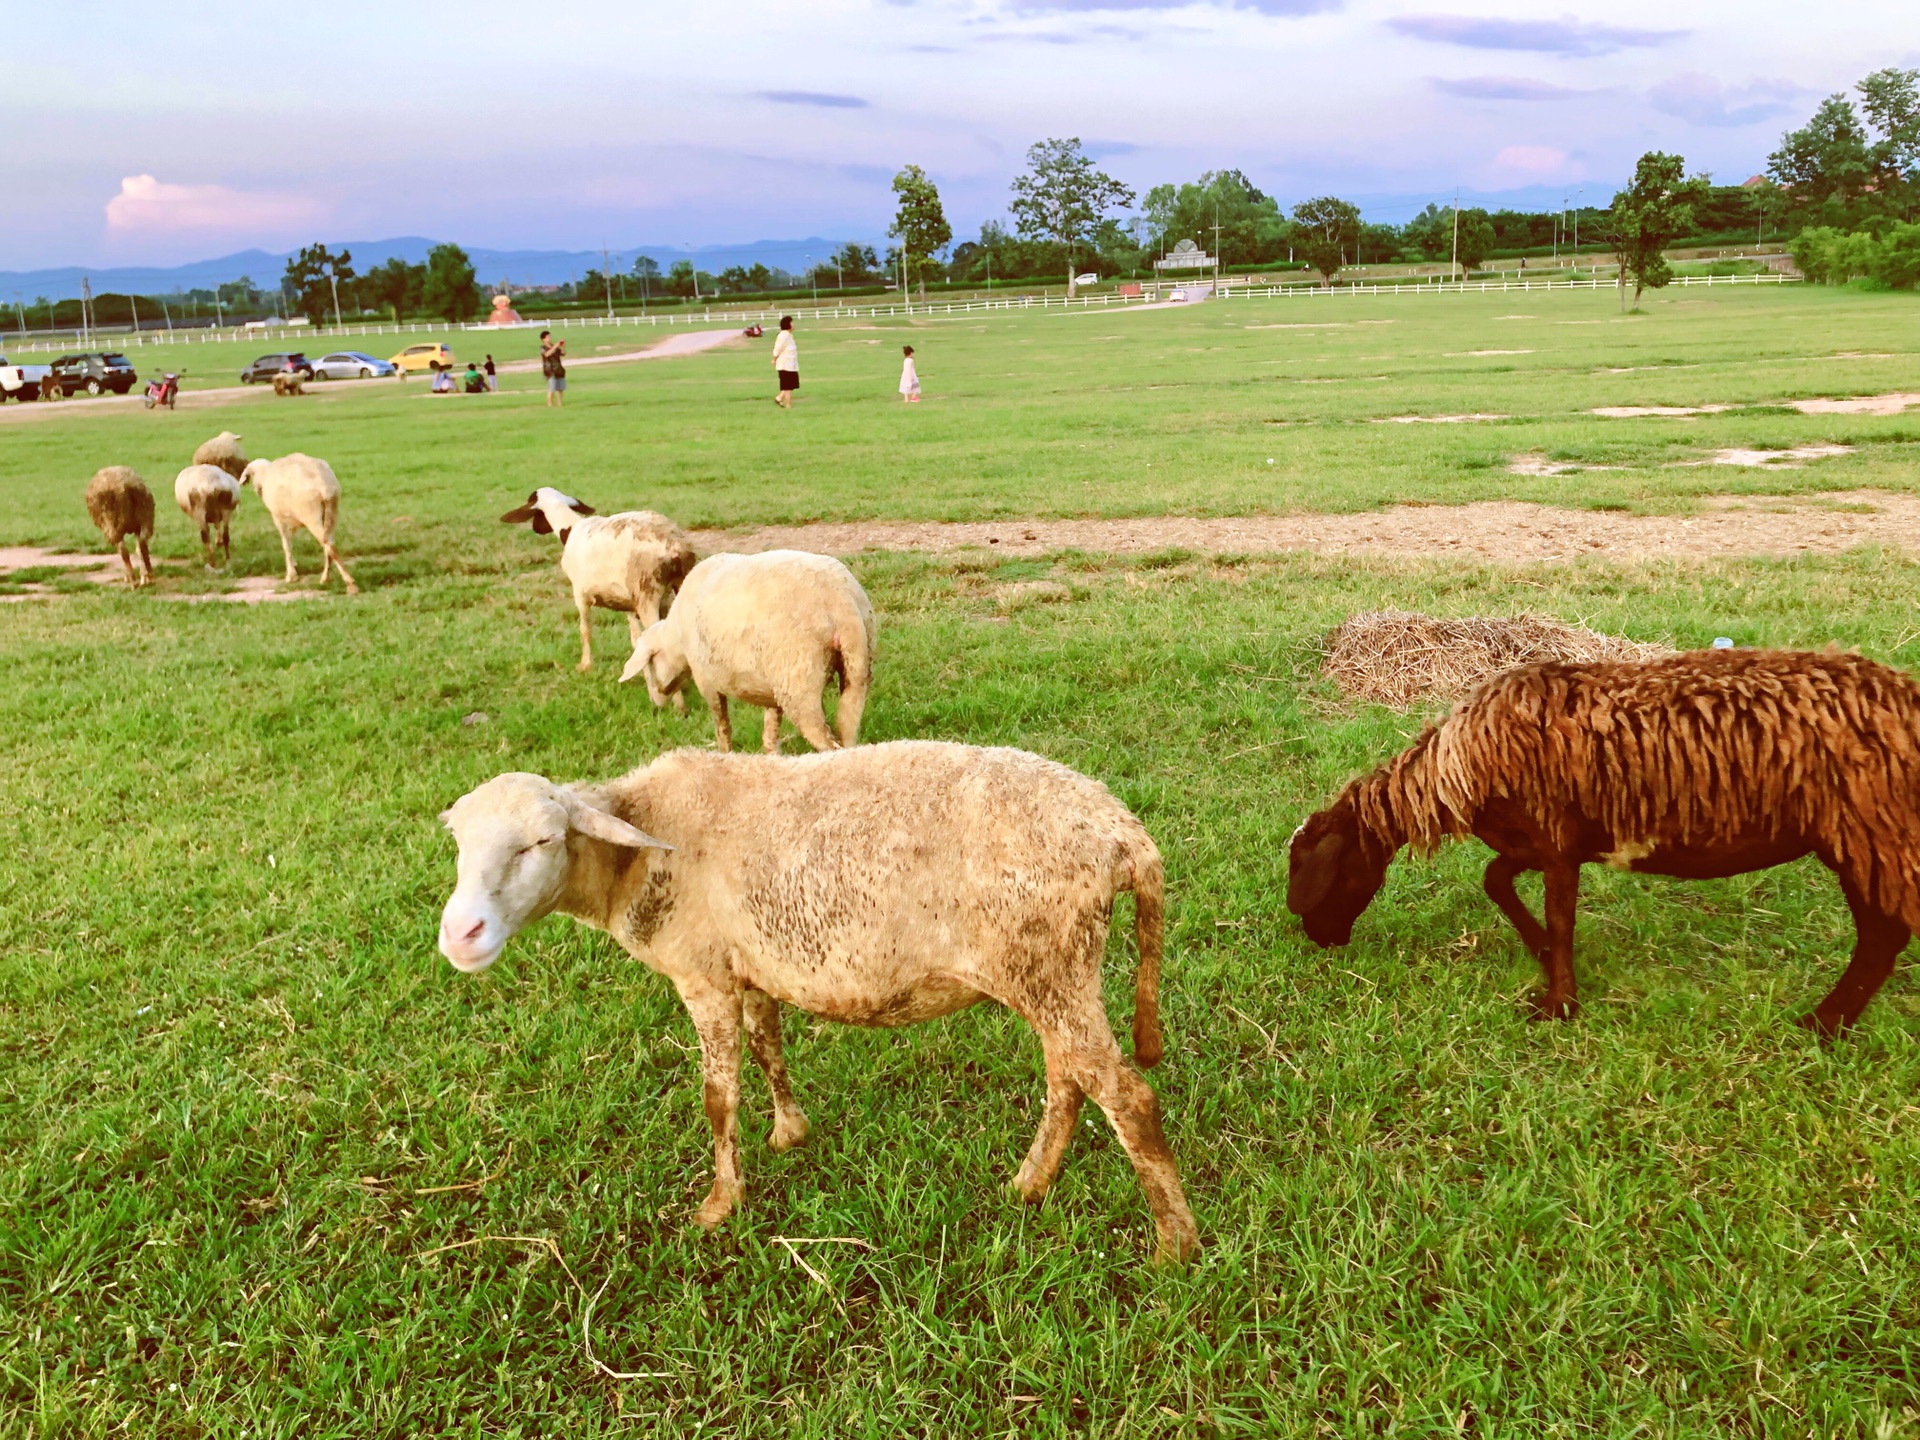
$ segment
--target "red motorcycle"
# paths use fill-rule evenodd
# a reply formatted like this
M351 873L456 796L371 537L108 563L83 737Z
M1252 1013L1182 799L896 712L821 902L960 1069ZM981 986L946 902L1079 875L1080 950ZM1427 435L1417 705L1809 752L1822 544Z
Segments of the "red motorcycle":
M179 376L174 373L164 373L161 378L150 381L144 393L145 407L150 410L159 405L164 405L171 410L176 408L177 397L179 392Z

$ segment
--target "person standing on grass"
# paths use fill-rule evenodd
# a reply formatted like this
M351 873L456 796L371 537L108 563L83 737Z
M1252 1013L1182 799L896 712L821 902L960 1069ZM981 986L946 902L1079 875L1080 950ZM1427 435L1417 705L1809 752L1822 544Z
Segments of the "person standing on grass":
M799 387L797 348L792 329L793 321L791 316L783 316L780 321L772 358L778 381L776 403L785 409L791 409L792 395Z
M562 340L552 340L550 331L543 330L540 335L540 351L543 374L546 378L547 392L546 404L550 408L563 408L566 383L564 360L566 342Z
M486 378L487 389L491 392L497 392L499 388L495 361L489 352L485 357L483 367Z
M921 397L919 381L914 356L914 348L907 344L903 349L903 368L899 385L899 391L905 403L918 403Z

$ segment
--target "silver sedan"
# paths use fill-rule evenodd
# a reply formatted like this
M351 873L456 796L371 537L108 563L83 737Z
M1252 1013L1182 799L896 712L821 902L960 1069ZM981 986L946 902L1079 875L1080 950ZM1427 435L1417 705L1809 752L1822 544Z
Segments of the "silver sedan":
M331 353L314 362L314 378L321 381L356 378L362 379L391 377L395 372L395 367L389 362L363 353L350 351Z

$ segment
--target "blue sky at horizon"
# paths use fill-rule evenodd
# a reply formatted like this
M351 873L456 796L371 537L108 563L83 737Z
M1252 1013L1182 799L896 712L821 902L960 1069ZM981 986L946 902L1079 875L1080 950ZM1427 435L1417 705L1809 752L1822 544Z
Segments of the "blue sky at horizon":
M173 264L253 247L276 251L309 240L425 235L495 248L548 249L716 244L811 235L878 237L892 209L887 181L902 163L921 163L939 183L958 236L999 215L1027 145L1047 135L1080 135L1113 174L1138 188L1235 165L1286 204L1323 192L1370 200L1373 218L1395 220L1453 191L1530 197L1541 206L1579 190L1600 205L1644 149L1676 150L1723 181L1744 179L1821 98L1885 64L1920 65L1920 26L1909 0L1857 0L1817 15L1778 3L1562 0L1564 11L1497 0L827 0L804 6L750 0L721 7L468 4L395 8L370 21L349 11L212 1L168 14L112 4L86 24L56 7L19 7L0 57L0 94L20 142L0 150L0 271L77 264Z

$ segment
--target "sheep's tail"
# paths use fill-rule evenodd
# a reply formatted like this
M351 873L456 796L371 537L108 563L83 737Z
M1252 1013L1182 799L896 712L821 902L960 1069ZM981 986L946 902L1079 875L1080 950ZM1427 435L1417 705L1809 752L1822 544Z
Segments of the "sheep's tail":
M1133 1048L1135 1062L1144 1069L1157 1065L1162 1058L1163 1048L1159 1014L1159 989L1164 943L1164 870L1160 856L1150 843L1144 849L1134 851L1132 862L1136 936L1138 952L1133 1020Z

